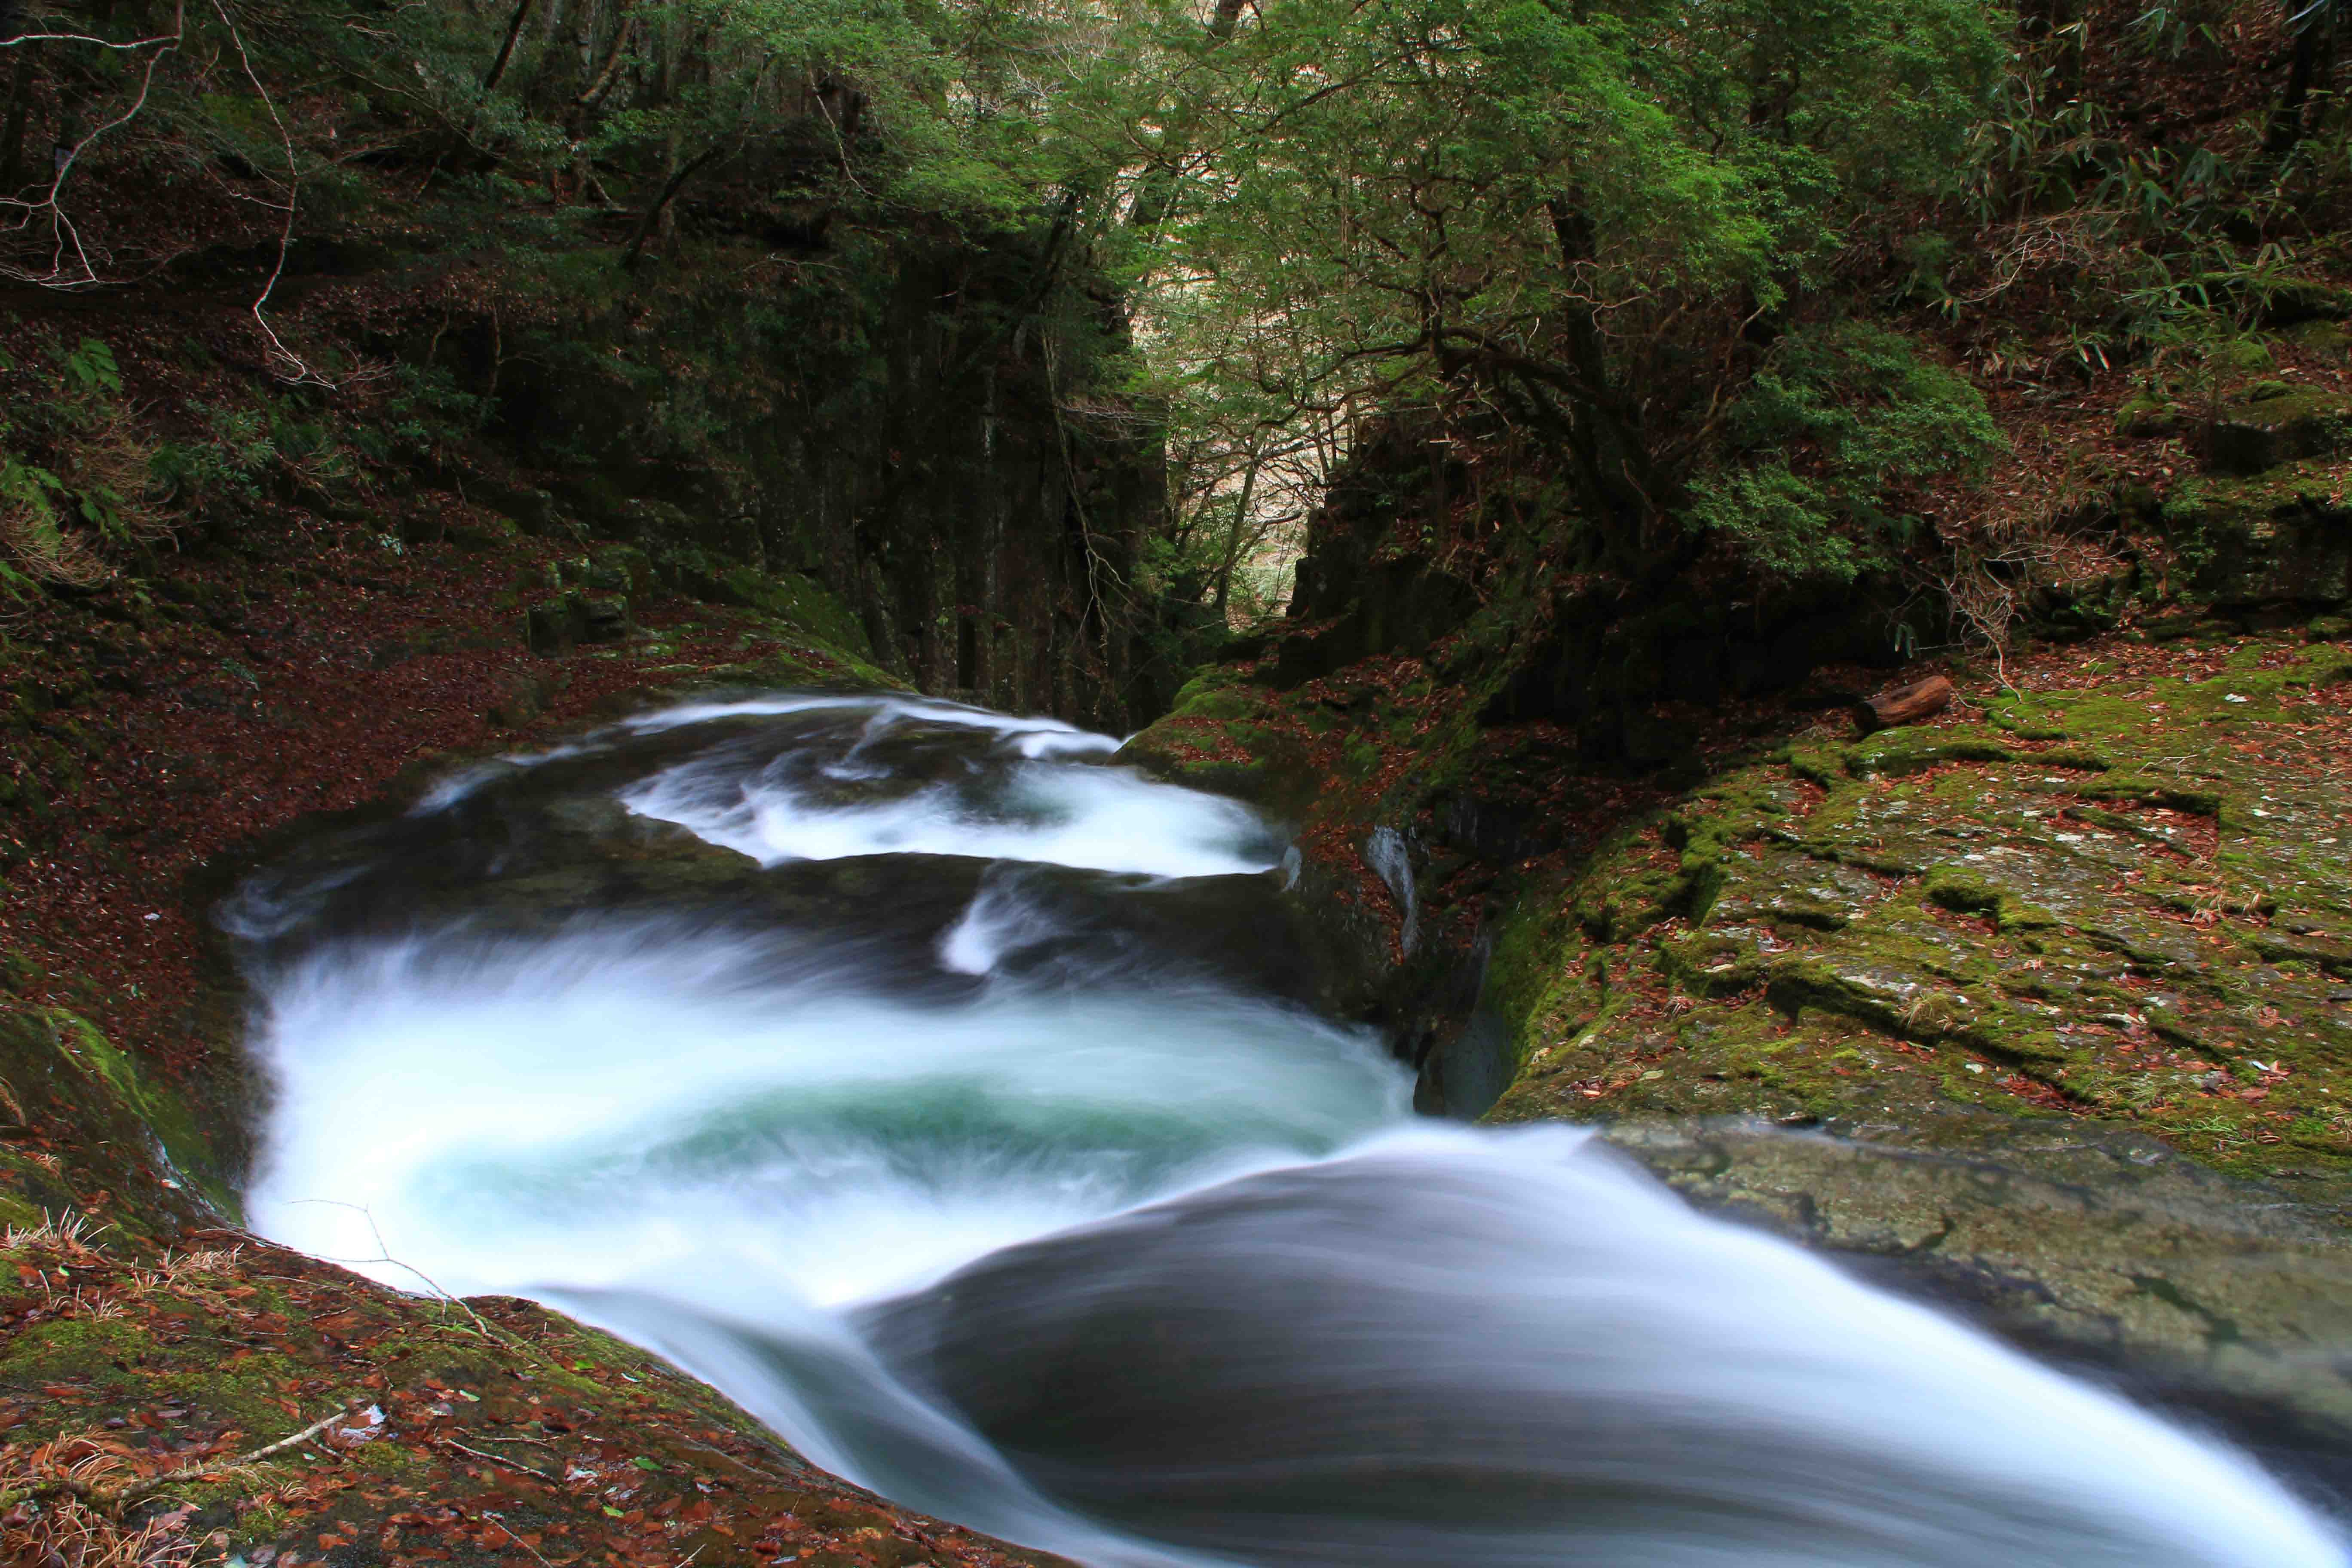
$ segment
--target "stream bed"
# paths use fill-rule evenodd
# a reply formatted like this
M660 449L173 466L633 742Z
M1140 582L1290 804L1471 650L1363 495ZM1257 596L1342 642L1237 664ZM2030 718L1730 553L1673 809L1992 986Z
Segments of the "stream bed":
M1323 1019L1284 887L1297 863L1282 833L1244 806L1119 766L1115 739L940 702L840 693L788 693L678 706L446 779L410 807L320 829L223 907L260 1000L251 1044L275 1087L247 1209L262 1234L405 1289L530 1295L646 1345L724 1391L814 1461L908 1506L1090 1564L2020 1565L2311 1568L2350 1562L2338 1526L2243 1455L1759 1232L1702 1215L1591 1132L1561 1126L1490 1131L1413 1118L1411 1078L1373 1033Z

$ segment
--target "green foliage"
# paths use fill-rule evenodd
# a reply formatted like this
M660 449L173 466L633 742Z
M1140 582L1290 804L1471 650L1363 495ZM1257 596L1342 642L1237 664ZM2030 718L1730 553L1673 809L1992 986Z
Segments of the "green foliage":
M33 590L47 563L57 559L66 546L58 529L56 501L62 486L55 474L7 454L0 454L0 540L17 559L15 563L0 558L0 583L13 598L23 599Z
M2228 97L2231 79L2269 70L2267 47L2252 44L2244 16L2200 0L2157 0L2122 34L2095 37L2087 21L2023 43L1991 109L1978 123L1950 187L1959 212L1964 253L1919 292L1956 321L1979 312L2022 319L2047 339L2038 361L2004 358L2002 373L2091 379L2214 332L2242 331L2290 308L2299 314L2341 265L2334 235L2352 215L2352 119L2326 86L2328 37L2341 29L2347 8L2335 4L2287 7L2291 49L2317 48L2318 72L2303 102L2273 98L2265 115L2200 114L2191 121L2170 121L2160 110L2168 79L2194 72Z
M440 366L405 363L394 367L392 388L364 417L348 421L346 435L352 446L368 460L383 466L430 456L479 430L494 409L491 398L462 389L452 374Z
M1968 381L1923 358L1908 339L1863 323L1844 322L1789 334L1774 349L1729 413L1729 462L1694 482L1685 525L1733 540L1758 563L1780 575L1845 580L1885 561L1885 549L1908 542L1916 525L1909 506L1922 487L1940 479L1979 478L2004 444L1979 392Z
M156 477L174 500L189 505L225 499L257 500L261 494L262 479L280 456L268 410L196 403L190 408L205 421L205 437L192 441L165 443L157 449L152 465Z
M1645 537L1625 527L1678 492L1719 380L1707 367L1742 366L1742 321L1786 311L1831 285L1858 221L1891 201L1919 199L1945 184L1997 81L2001 51L1982 8L1965 0L1843 0L1797 9L1765 0L1580 5L1475 0L1297 0L1262 11L1218 43L1187 13L1160 14L1160 86L1130 97L1128 125L1097 138L1150 149L1145 164L1122 175L1131 209L1169 215L1146 235L1125 235L1141 286L1139 303L1181 458L1197 452L1205 468L1179 484L1180 519L1211 521L1265 454L1307 450L1327 462L1367 413L1418 406L1438 428L1509 429L1562 453L1576 527ZM1700 502L1717 526L1759 518L1759 540L1808 538L1795 520L1867 510L1822 474L1756 470ZM1908 384L1875 397L1901 405L1918 393ZM1827 542L1824 570L1852 571Z
M100 549L136 545L143 541L138 515L141 496L123 492L144 489L144 455L125 435L120 367L108 343L85 336L69 347L53 336L40 341L54 372L33 382L30 397L0 407L0 545L14 560L0 560L0 587L21 598L37 583L94 584L110 574Z
M2347 117L2315 107L2290 144L2245 123L2142 134L2140 108L2098 98L2133 72L2086 73L2087 20L2003 36L2003 16L1970 0L1294 0L1268 5L1116 0L1076 9L1028 0L508 0L371 7L255 0L197 11L112 148L142 136L155 177L252 204L267 234L290 207L299 231L491 258L542 375L627 394L631 428L574 431L565 461L616 443L731 477L757 468L743 433L868 402L889 374L856 335L890 300L889 247L937 242L1036 263L1013 289L953 288L958 353L1049 364L1054 398L1124 375L1125 409L1168 432L1172 520L1136 563L1139 589L1244 616L1321 484L1363 429L1393 416L1452 451L1536 453L1528 474L1475 462L1480 506L1525 482L1506 546L1555 563L1605 532L1617 552L1650 550L1669 513L1782 575L1853 577L1903 544L1925 489L1980 473L1995 443L1981 403L1900 338L1859 326L1791 330L1872 305L2005 314L1977 343L1979 368L2089 376L2245 329L2309 286L2315 237L2342 229ZM154 472L183 501L256 500L268 483L365 485L370 469L439 458L488 425L490 392L413 365L390 384L349 382L341 401L197 408L205 428L154 454ZM69 526L125 530L132 486L85 478L51 447L123 384L103 343L49 346L72 406L16 438L74 493L40 492ZM2116 47L2221 68L2236 19L2206 0L2161 0ZM757 245L772 270L648 282L642 258L689 273L719 247ZM2289 41L2336 36L2343 5L2298 12ZM1441 551L1459 520L1430 514L1399 540ZM823 363L837 381L810 388L778 367ZM117 58L74 90L132 80ZM89 24L131 35L138 7ZM2030 289L2049 319L2017 322Z
M122 386L120 372L110 349L100 340L84 337L73 350L62 354L61 363L68 386L87 396L121 393Z

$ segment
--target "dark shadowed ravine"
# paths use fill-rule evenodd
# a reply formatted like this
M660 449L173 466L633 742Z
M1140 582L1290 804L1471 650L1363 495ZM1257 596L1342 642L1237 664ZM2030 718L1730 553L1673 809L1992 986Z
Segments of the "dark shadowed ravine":
M264 1234L405 1287L529 1294L626 1334L720 1387L819 1462L907 1504L1093 1564L1537 1564L2321 1568L2348 1561L2337 1527L2241 1454L1757 1232L1702 1215L1591 1133L1561 1127L1490 1132L1412 1119L1410 1079L1373 1035L1321 1019L1284 885L1296 865L1280 833L1241 805L1122 768L1111 738L911 698L789 694L671 709L448 779L406 813L314 836L223 909L264 1000L253 1044L277 1085L249 1211Z

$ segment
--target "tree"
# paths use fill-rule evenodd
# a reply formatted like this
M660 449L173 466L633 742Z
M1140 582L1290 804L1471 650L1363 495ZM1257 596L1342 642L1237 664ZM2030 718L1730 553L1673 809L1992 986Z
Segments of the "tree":
M1727 384L1753 365L1744 345L1827 279L1858 211L1941 179L1989 91L2000 54L1982 9L1963 0L1810 0L1584 5L1543 0L1284 0L1213 56L1186 58L1188 117L1199 140L1147 310L1175 321L1226 322L1225 374L1297 411L1370 403L1462 409L1537 430L1566 454L1582 521L1605 547L1643 550L1685 500L1685 479L1717 430Z

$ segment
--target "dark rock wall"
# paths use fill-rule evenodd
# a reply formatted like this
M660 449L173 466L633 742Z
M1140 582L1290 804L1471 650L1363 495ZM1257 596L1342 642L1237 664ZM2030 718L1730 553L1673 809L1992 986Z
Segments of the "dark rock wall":
M1496 721L1549 720L1571 729L1587 761L1654 766L1677 758L1688 730L1661 705L1711 705L1795 687L1824 664L1895 667L1916 647L1941 637L1930 606L1883 574L1846 584L1773 584L1681 539L1661 538L1643 560L1579 559L1573 520L1538 513L1510 522L1479 514L1467 473L1433 478L1408 439L1391 433L1368 442L1311 522L1289 612L1296 631L1276 643L1271 674L1276 687L1297 686L1365 658L1386 655L1430 656L1442 676L1486 691L1486 717Z
M1166 492L1157 424L1108 385L1125 336L1116 304L1044 235L1012 234L984 240L915 236L836 239L782 266L743 270L709 257L644 288L609 312L503 356L491 436L552 499L551 511L645 549L658 573L691 588L742 567L814 579L846 608L875 662L930 692L1115 727L1139 724L1164 709L1181 678L1185 651L1161 629L1183 618L1134 586L1141 543L1160 527Z

